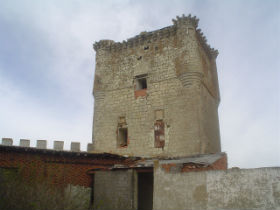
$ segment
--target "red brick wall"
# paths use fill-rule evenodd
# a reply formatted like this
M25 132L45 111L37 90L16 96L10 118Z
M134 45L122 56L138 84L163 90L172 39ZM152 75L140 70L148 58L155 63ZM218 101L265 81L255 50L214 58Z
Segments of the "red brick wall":
M212 164L206 167L202 165L193 163L187 163L183 164L183 167L181 168L181 172L192 172L199 171L216 170L225 170L228 168L227 163L227 156L225 155L223 156ZM165 171L169 172L172 168L179 166L176 164L170 163L172 164L162 164L161 167L166 170Z
M91 185L91 176L87 174L87 171L98 168L107 170L106 169L114 165L122 162L123 164L124 161L114 159L114 158L105 159L80 156L64 156L60 154L37 154L27 152L21 153L10 151L0 151L0 168L14 168L18 169L22 176L27 180L34 180L34 179L47 181L47 180L54 184L59 185L65 185L70 184L83 186L88 187Z
M142 89L140 90L135 90L134 92L135 98L137 98L141 96L146 96L147 94L147 89Z
M201 165L193 164L185 164L183 168L182 167L182 172L200 171L213 170L226 170L227 168L227 156L225 155L212 164L206 167L202 167Z

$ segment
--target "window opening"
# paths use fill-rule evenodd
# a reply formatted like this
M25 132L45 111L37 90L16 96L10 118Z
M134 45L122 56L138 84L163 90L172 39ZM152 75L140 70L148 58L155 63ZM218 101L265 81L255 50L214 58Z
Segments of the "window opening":
M164 148L165 144L164 128L164 124L163 120L156 120L155 124L154 125L154 131L155 141L155 145L154 143L155 148Z
M142 76L137 76L135 80L136 82L135 90L136 88L136 90L140 90L147 89L147 75L140 75Z
M122 117L119 117L118 121L117 134L117 146L120 147L126 147L128 144L128 130L127 126L126 119L124 116L120 116Z
M118 145L121 147L127 146L128 138L128 129L126 128L119 128L118 131Z

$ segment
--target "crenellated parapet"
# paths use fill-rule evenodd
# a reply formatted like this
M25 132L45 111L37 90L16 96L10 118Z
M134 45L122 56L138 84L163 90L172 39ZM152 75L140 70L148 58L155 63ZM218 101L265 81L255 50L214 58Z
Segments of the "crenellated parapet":
M138 35L132 38L127 39L126 41L120 42L115 42L111 40L102 40L98 42L95 42L93 46L94 50L97 51L100 49L102 49L114 52L121 50L124 50L129 48L133 48L143 44L148 43L159 40L163 38L167 38L176 34L177 29L178 28L174 26L171 26L163 28L162 29L150 32L142 32Z
M193 27L196 31L197 37L200 43L206 52L210 57L216 58L218 55L218 50L211 48L211 46L207 43L207 39L206 38L202 32L201 29L198 28L199 19L194 16L192 17L191 15L185 16L183 13L182 17L177 16L176 19L174 19L172 20L174 25L178 27L183 26Z
M206 38L198 27L199 19L195 16L187 15L189 16L182 15L182 17L177 16L176 19L172 19L173 25L157 30L149 32L142 32L138 35L134 37L130 38L125 41L121 42L115 42L112 40L102 40L93 44L94 51L97 51L101 49L107 51L112 52L116 52L127 49L132 48L159 40L171 37L177 34L178 29L185 26L193 28L196 32L197 38L201 45L204 49L210 58L216 58L218 54L218 50L216 50L209 45Z
M47 140L37 140L36 143L36 149L51 150L60 151L64 151L64 141L54 141L52 149L47 149ZM80 142L71 142L70 151L73 152L86 152L80 150ZM11 138L2 138L2 144L0 145L7 146L16 146L18 145L13 145L13 139ZM19 145L18 146L20 147L31 148L30 145L30 140L28 139L20 139ZM92 143L88 143L87 148L87 152L90 152L94 150L93 145Z
M198 26L199 19L194 16L193 17L189 14L188 16L185 16L183 13L182 17L178 16L176 16L176 19L172 19L173 25L175 26L186 25L194 27L196 29Z
M219 53L217 49L211 48L211 46L207 43L207 39L206 38L203 34L201 30L202 29L196 29L196 31L197 37L200 43L206 52L207 55L211 58L212 58L216 59Z

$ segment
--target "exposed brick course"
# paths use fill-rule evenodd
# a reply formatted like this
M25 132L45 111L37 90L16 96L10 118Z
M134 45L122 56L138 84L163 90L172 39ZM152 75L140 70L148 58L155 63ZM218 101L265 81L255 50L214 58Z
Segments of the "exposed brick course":
M189 172L200 171L217 170L227 170L227 157L225 154L223 157L212 164L206 167L201 167L201 165L195 164L184 164L184 165L181 171L184 172Z

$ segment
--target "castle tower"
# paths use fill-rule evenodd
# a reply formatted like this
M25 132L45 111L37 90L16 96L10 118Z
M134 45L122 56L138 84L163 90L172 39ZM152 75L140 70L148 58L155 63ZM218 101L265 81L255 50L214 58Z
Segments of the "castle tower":
M108 40L101 40L93 45L96 52L96 61L95 76L93 92L95 101L94 110L93 138L94 150L98 152L107 152L135 156L167 156L172 157L187 156L197 154L214 153L221 152L218 116L218 106L220 100L216 64L217 50L210 48L200 29L197 28L198 18L184 15L173 21L173 25L155 31L142 33L121 43Z

